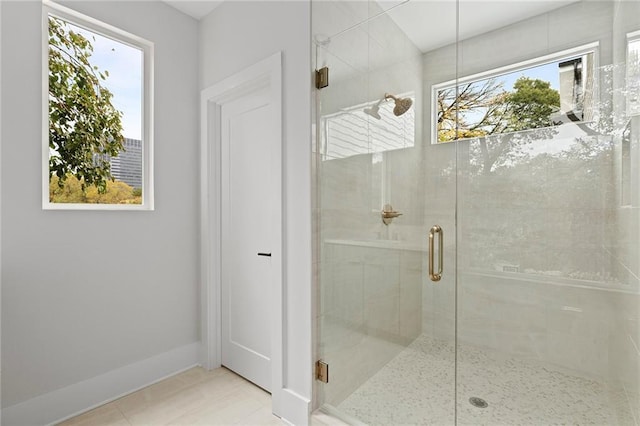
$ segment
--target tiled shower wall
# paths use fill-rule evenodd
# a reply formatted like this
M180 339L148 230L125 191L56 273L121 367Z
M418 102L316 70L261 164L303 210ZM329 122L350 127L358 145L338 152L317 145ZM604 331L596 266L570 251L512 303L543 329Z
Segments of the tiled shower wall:
M613 54L614 64L627 64L616 68L620 71L614 83L614 114L623 118L620 124L628 126L628 141L630 152L627 160L630 167L628 175L622 173L624 157L620 151L620 137L616 141L616 182L627 187L629 199L623 200L619 191L617 195L616 223L617 227L611 246L614 254L617 275L623 278L633 290L628 294L619 294L613 306L617 314L612 325L615 329L613 345L615 352L611 357L610 363L613 377L622 385L633 412L636 423L640 425L640 115L627 117L627 88L632 82L627 80L628 68L635 64L627 63L626 50L626 34L635 31L638 35L640 15L640 2L630 2L617 0L615 4L613 14ZM636 79L635 84L640 84Z

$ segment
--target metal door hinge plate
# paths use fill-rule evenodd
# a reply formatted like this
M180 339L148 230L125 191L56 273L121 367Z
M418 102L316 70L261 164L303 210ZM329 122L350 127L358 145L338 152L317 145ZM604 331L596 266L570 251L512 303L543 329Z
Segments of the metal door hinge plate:
M319 70L316 70L316 81L315 81L317 89L321 89L327 87L329 84L329 71L328 67L324 67Z
M324 383L328 383L329 378L329 374L328 369L329 368L328 364L320 360L319 359L316 363L315 373L316 379Z

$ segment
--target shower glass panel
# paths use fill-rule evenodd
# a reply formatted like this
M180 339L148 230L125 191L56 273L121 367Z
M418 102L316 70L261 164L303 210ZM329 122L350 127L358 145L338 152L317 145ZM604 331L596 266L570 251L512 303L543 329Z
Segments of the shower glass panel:
M329 365L329 383L316 382L315 406L351 424L604 424L637 425L640 420L640 249L640 0L624 1L336 1L312 0L313 68L329 68L329 86L316 91L314 122L315 249L318 292L317 358ZM432 252L429 234L437 224L444 232L433 236ZM442 279L433 282L442 257Z
M640 3L636 1L518 2L459 2L458 93L468 88L471 100L484 89L484 100L471 107L467 98L459 99L458 108L466 107L457 120L458 167L457 398L457 423L462 424L637 424L638 417L638 275L638 229L639 153L638 112L638 57L633 44L640 26ZM510 17L509 21L495 22L491 31L475 31L477 20L488 22L490 17L495 20ZM489 406L480 409L469 400L474 397L484 399ZM471 84L482 79L486 84Z
M318 357L329 365L329 383L318 385L316 395L322 408L352 423L407 424L422 423L431 417L445 423L454 423L455 392L455 237L456 145L432 147L427 137L425 119L431 112L430 98L424 82L437 74L455 74L455 53L425 64L424 52L403 30L397 22L406 15L405 6L390 2L364 1L347 2L313 1L312 8L316 68L329 67L329 86L317 91L316 174L317 239L316 246L320 287ZM422 2L422 6L448 23L435 45L455 43L455 3ZM435 268L443 255L443 278L436 284L429 280L428 238L430 228L437 224L443 228L443 253L434 253ZM439 251L439 236L435 236L435 251ZM436 368L424 369L425 363Z

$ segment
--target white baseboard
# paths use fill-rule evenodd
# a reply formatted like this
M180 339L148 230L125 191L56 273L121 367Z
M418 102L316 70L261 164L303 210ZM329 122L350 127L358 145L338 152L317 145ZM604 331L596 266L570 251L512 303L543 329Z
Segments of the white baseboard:
M299 426L304 426L309 424L310 406L310 400L287 388L279 389L278 401L279 400L278 408L274 405L274 414L280 417L289 424Z
M200 343L196 342L126 366L95 377L2 409L2 425L7 426L37 426L50 425L69 418L116 399L199 364Z

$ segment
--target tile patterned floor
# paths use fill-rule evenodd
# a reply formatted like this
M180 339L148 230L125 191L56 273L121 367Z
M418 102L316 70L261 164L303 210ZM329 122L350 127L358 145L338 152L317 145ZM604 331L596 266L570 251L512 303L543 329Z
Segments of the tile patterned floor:
M268 393L223 367L208 372L201 368L194 368L66 421L60 424L66 426L114 426L145 425L149 426L164 425L282 425L287 424L271 413L271 397Z
M235 425L256 426L287 425L287 423L271 413L271 398L270 394L234 373L224 368L207 371L198 367L186 371L83 414L63 422L58 426L143 426L178 425L186 426L197 425ZM315 413L311 418L311 426L349 426L345 423L324 413Z
M604 384L593 380L577 377L526 361L503 357L477 348L458 347L458 425L549 425L560 424L583 425L635 425L632 417L613 407L625 405L615 400L617 394ZM369 425L454 425L454 348L452 344L421 336L340 404L336 409ZM474 408L468 401L471 396L481 397L489 403L487 408Z

